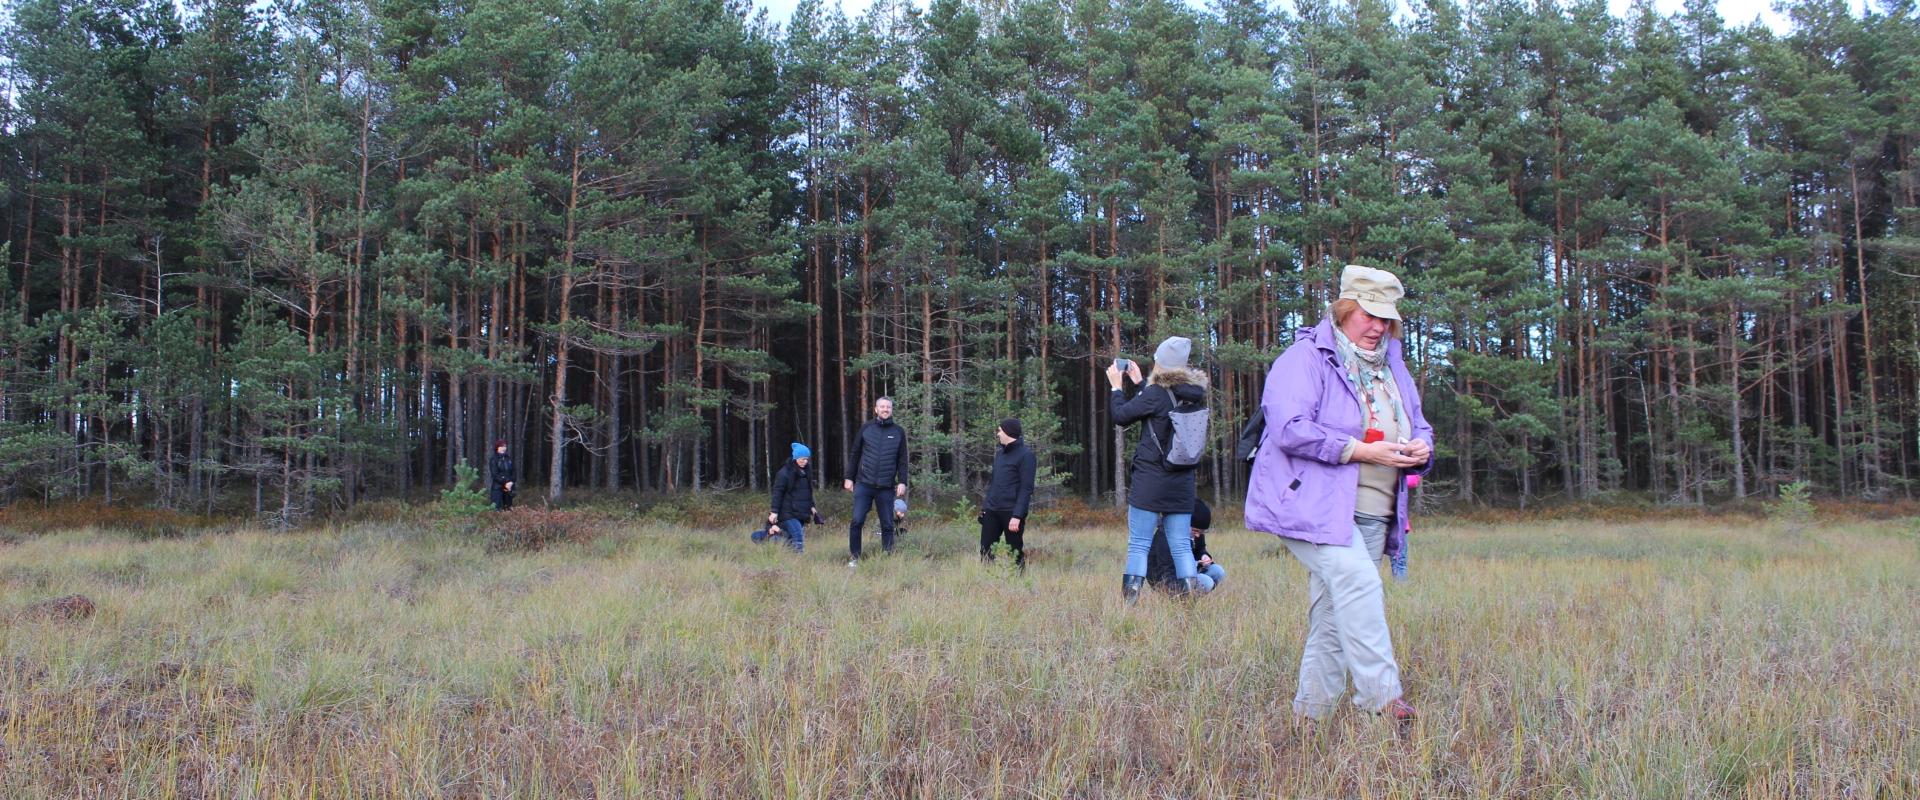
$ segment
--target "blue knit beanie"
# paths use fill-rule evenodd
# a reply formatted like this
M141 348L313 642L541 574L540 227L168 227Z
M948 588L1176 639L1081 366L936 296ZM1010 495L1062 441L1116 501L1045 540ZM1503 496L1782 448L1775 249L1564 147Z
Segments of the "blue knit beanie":
M795 460L803 458L809 458L811 454L810 449L805 445L798 443L791 444L791 458Z

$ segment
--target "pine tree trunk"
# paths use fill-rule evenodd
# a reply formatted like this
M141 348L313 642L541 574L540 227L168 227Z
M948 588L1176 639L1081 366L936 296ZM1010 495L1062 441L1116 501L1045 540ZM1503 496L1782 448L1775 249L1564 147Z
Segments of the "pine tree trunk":
M580 163L581 145L575 143L570 152L570 180L562 243L560 288L555 303L559 315L555 349L554 390L551 399L550 450L548 469L548 503L557 502L562 496L566 447L567 391L570 349L571 297L575 282L573 271L576 258L577 224L582 172Z

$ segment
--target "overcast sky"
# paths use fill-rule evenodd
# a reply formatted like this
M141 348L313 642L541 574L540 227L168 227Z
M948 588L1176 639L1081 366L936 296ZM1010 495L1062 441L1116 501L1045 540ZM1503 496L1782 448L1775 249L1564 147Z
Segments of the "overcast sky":
M1757 18L1778 32L1786 32L1785 20L1771 8L1775 0L1719 0L1720 15L1732 26L1743 26ZM789 20L793 9L800 0L753 0L756 4L768 10L773 21L783 25ZM841 6L848 16L856 16L867 8L871 0L839 0ZM1670 13L1677 12L1682 8L1682 0L1656 0L1656 7ZM1616 14L1623 14L1631 4L1630 0L1608 0ZM1849 4L1858 12L1865 0L1849 0ZM926 0L915 0L924 7ZM826 0L830 6L834 0Z

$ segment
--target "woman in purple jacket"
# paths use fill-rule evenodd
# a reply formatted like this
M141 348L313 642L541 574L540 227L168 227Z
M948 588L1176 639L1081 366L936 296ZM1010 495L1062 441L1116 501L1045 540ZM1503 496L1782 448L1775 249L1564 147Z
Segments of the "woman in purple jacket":
M1245 507L1246 527L1278 535L1309 572L1309 620L1294 703L1297 715L1318 720L1332 712L1352 676L1356 706L1409 723L1417 712L1405 699L1387 627L1379 565L1383 556L1400 552L1409 526L1404 473L1426 469L1433 453L1433 432L1404 359L1396 304L1404 292L1400 279L1385 270L1349 265L1343 271L1339 298L1330 306L1329 318L1304 330L1270 368L1261 399L1268 430L1257 452Z

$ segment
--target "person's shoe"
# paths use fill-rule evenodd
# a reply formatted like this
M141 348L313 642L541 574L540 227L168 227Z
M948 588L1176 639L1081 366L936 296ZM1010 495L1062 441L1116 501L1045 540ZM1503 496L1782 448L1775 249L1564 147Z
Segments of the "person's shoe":
M847 567L851 569L857 568L858 563L858 559L854 559L847 562Z
M1140 590L1145 580L1144 576L1123 575L1122 593L1124 601L1129 604L1137 602Z
M1191 577L1180 580L1179 584L1180 588L1178 594L1188 599L1197 599L1203 592L1198 577Z

